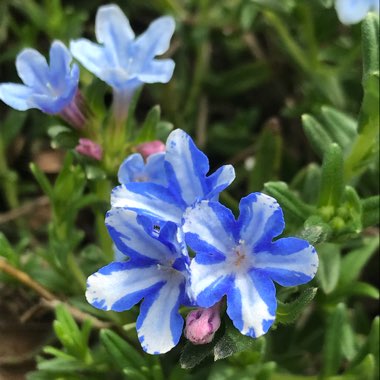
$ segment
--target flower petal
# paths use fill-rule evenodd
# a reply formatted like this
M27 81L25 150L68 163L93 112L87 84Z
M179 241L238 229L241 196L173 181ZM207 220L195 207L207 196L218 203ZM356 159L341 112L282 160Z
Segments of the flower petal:
M70 73L70 64L72 60L72 56L66 46L60 41L57 40L52 43L50 50L49 57L50 64L49 73L49 81L55 89L59 91L63 91L66 86L66 80Z
M198 257L198 262L206 263L206 262L224 261L228 255L238 243L237 231L235 218L230 210L219 203L215 202L203 201L195 204L193 207L186 210L183 217L184 223L182 228L185 233L185 238L188 245L196 252L197 256L201 255L203 257Z
M26 85L31 87L37 91L43 93L47 93L47 85L49 82L49 68L45 58L39 52L34 49L27 48L22 51L16 58L16 65L17 71L19 76Z
M206 180L208 187L211 191L206 195L207 199L213 200L217 200L219 193L229 186L235 178L235 171L233 165L225 165L221 167L208 177L207 176Z
M36 106L35 104L31 103L30 98L33 94L33 90L25 85L12 83L4 83L0 85L0 99L5 103L11 107L15 109L20 111L24 111L31 108L35 108Z
M192 261L190 266L191 276L190 280L191 282L190 289L188 289L189 297L194 300L197 305L201 307L211 307L223 297L229 290L233 284L233 277L230 272L230 269L226 261L209 262L205 263L201 260L198 254Z
M154 58L155 56L163 54L169 49L170 41L175 29L175 22L173 18L169 16L164 16L157 19L151 23L146 31L138 37L136 39L134 43L135 55L135 60L142 63L147 62Z
M357 23L363 19L364 19L367 13L371 9L371 5L370 1L362 0L336 0L335 5L339 20L345 24L353 24Z
M181 337L183 326L183 319L178 311L181 301L182 295L184 291L183 279L179 276L173 278L161 287L156 293L146 296L140 307L140 314L137 320L136 325L139 339L142 346L145 351L151 354L159 354L166 353L176 345Z
M174 69L175 65L174 61L170 59L163 59L161 60L153 60L147 63L145 63L142 69L136 75L139 80L146 83L157 83L155 82L165 83L169 82L173 74Z
M124 184L135 181L139 181L139 175L142 175L144 171L144 166L145 166L143 157L138 153L134 153L129 156L124 160L119 169L118 173L118 177L119 183Z
M318 266L318 256L313 246L304 240L296 238L284 238L276 241L272 244L269 251L256 253L254 257L254 266L267 274L273 280L284 286L291 286L300 285L309 282L316 274Z
M86 294L87 301L95 307L99 309L106 310L123 311L129 309L150 293L158 291L162 287L165 282L161 271L157 270L157 265L145 267L138 266L130 262L114 262L102 268L88 278Z
M118 249L130 257L136 262L138 260L143 263L148 262L150 265L152 262L157 263L164 261L166 257L172 257L171 253L168 247L162 243L156 238L147 233L147 229L151 229L152 223L150 219L138 216L137 214L124 208L113 208L107 213L105 222L111 237ZM144 228L144 224L147 225L148 228Z
M248 252L251 251L260 251L259 246L262 244L269 244L273 238L279 235L283 230L285 225L283 215L281 208L275 199L262 193L253 193L241 199L239 207L240 209L240 215L238 219L238 223L240 230L240 237L244 242Z
M205 182L205 176L209 169L209 164L206 155L197 148L189 135L180 129L175 129L168 137L166 145L166 160L165 165L170 187L174 194L179 194L187 205L191 205L197 200L201 200L208 191Z
M145 168L145 172L150 182L162 185L163 186L167 186L167 182L165 170L164 171L165 153L163 152L158 152L148 156Z
M84 38L79 38L81 39L74 40L70 42L70 50L73 56L89 71L101 79L104 80L101 75L103 68L108 66L108 64L105 53L103 47Z
M99 7L96 17L95 28L96 37L99 43L103 43L104 44L110 59L112 59L113 65L122 66L128 63L128 46L135 36L128 19L119 7L114 4Z
M236 275L234 283L227 295L227 313L232 320L234 325L242 334L250 336L254 338L258 337L266 333L275 320L276 306L275 286L272 281L263 274L258 271L253 270L246 274L241 273Z
M111 195L111 203L112 207L125 207L144 215L148 215L163 221L172 221L178 224L180 223L185 206L175 198L171 191L160 185L152 183L128 183L114 188Z

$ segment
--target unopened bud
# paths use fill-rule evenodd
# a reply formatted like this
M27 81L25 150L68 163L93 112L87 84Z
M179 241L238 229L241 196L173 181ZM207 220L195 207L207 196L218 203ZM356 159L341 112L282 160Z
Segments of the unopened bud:
M206 344L211 342L216 332L219 328L221 323L220 312L220 303L216 303L213 307L207 308L201 308L191 311L186 318L186 325L184 333L187 339L194 344Z
M165 150L165 144L158 140L154 140L156 141L152 141L140 144L136 147L136 151L142 155L145 160L151 155L155 153L164 152Z
M75 150L79 153L99 161L102 159L102 149L100 145L89 139L84 138L80 138L79 140L79 144L76 146Z

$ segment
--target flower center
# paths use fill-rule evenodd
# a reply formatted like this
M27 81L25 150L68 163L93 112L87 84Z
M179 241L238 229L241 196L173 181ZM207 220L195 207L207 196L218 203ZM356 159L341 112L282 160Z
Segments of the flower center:
M239 240L239 245L234 248L234 257L233 262L234 264L237 268L244 267L246 262L245 242L243 240Z

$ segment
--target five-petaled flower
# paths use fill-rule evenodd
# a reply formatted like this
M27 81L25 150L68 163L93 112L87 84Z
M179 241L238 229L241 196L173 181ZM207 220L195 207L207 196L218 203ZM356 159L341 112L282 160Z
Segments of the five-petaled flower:
M108 211L106 223L110 234L118 250L129 258L127 261L114 262L102 268L88 278L86 296L89 303L98 308L104 310L124 311L129 309L144 299L140 306L140 314L137 320L136 327L139 339L144 350L151 354L165 353L177 344L181 336L184 322L178 311L179 305L190 304L186 294L186 283L188 279L188 273L189 259L185 244L179 237L177 224L168 222L157 232L150 219L142 216L138 216L132 211L119 208Z
M71 66L72 57L69 51L63 43L59 41L54 41L51 46L49 55L50 57L50 64L49 66L44 56L34 49L28 48L19 53L16 59L16 66L18 74L25 84L7 83L0 84L0 99L13 108L22 111L32 108L36 108L48 114L57 114L72 106L78 88L79 74L79 68L75 63Z
M235 173L232 165L224 165L208 177L209 165L206 155L197 148L190 136L178 128L169 134L166 144L166 150L164 158L164 166L167 182L166 186L153 182L132 182L128 183L118 176L122 185L115 188L111 196L111 207L126 207L133 210L142 215L148 215L162 221L171 221L181 225L183 214L186 208L202 200L216 200L220 192L226 188L235 178Z
M70 47L72 54L82 65L99 78L109 84L114 89L114 105L116 118L123 120L126 116L126 110L131 97L137 87L144 83L166 83L171 79L175 65L172 59L155 59L156 55L161 55L166 52L175 28L174 18L167 16L161 17L151 23L146 32L136 38L127 18L117 5L112 4L99 7L96 17L95 30L98 44L82 38L71 42Z
M303 284L310 281L317 271L318 257L314 248L305 240L289 237L271 241L283 232L284 222L282 211L276 200L262 193L254 193L240 200L240 215L237 222L231 211L218 202L202 201L185 212L183 229L187 244L197 253L190 266L191 274L191 293L198 305L204 307L211 307L225 295L227 296L227 313L240 333L253 337L258 337L266 333L275 320L276 300L274 281L283 286L293 286Z
M365 18L368 12L373 11L379 14L379 0L336 0L335 7L339 18L342 23L347 24L354 24L359 22Z

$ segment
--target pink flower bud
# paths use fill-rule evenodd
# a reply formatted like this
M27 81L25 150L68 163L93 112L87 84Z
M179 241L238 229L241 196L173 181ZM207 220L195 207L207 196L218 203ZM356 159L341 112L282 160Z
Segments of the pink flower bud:
M154 140L156 141L152 141L140 144L136 146L136 151L142 155L146 161L147 157L155 153L164 152L165 150L165 144L158 140Z
M79 143L76 147L75 150L79 153L99 161L102 159L102 149L100 145L89 139L85 138L81 138L79 139Z
M213 307L207 308L200 308L192 311L187 315L186 320L186 326L184 332L184 334L188 340L194 344L206 344L211 342L213 338L215 333L219 328L221 323L220 312L220 303L216 303Z

